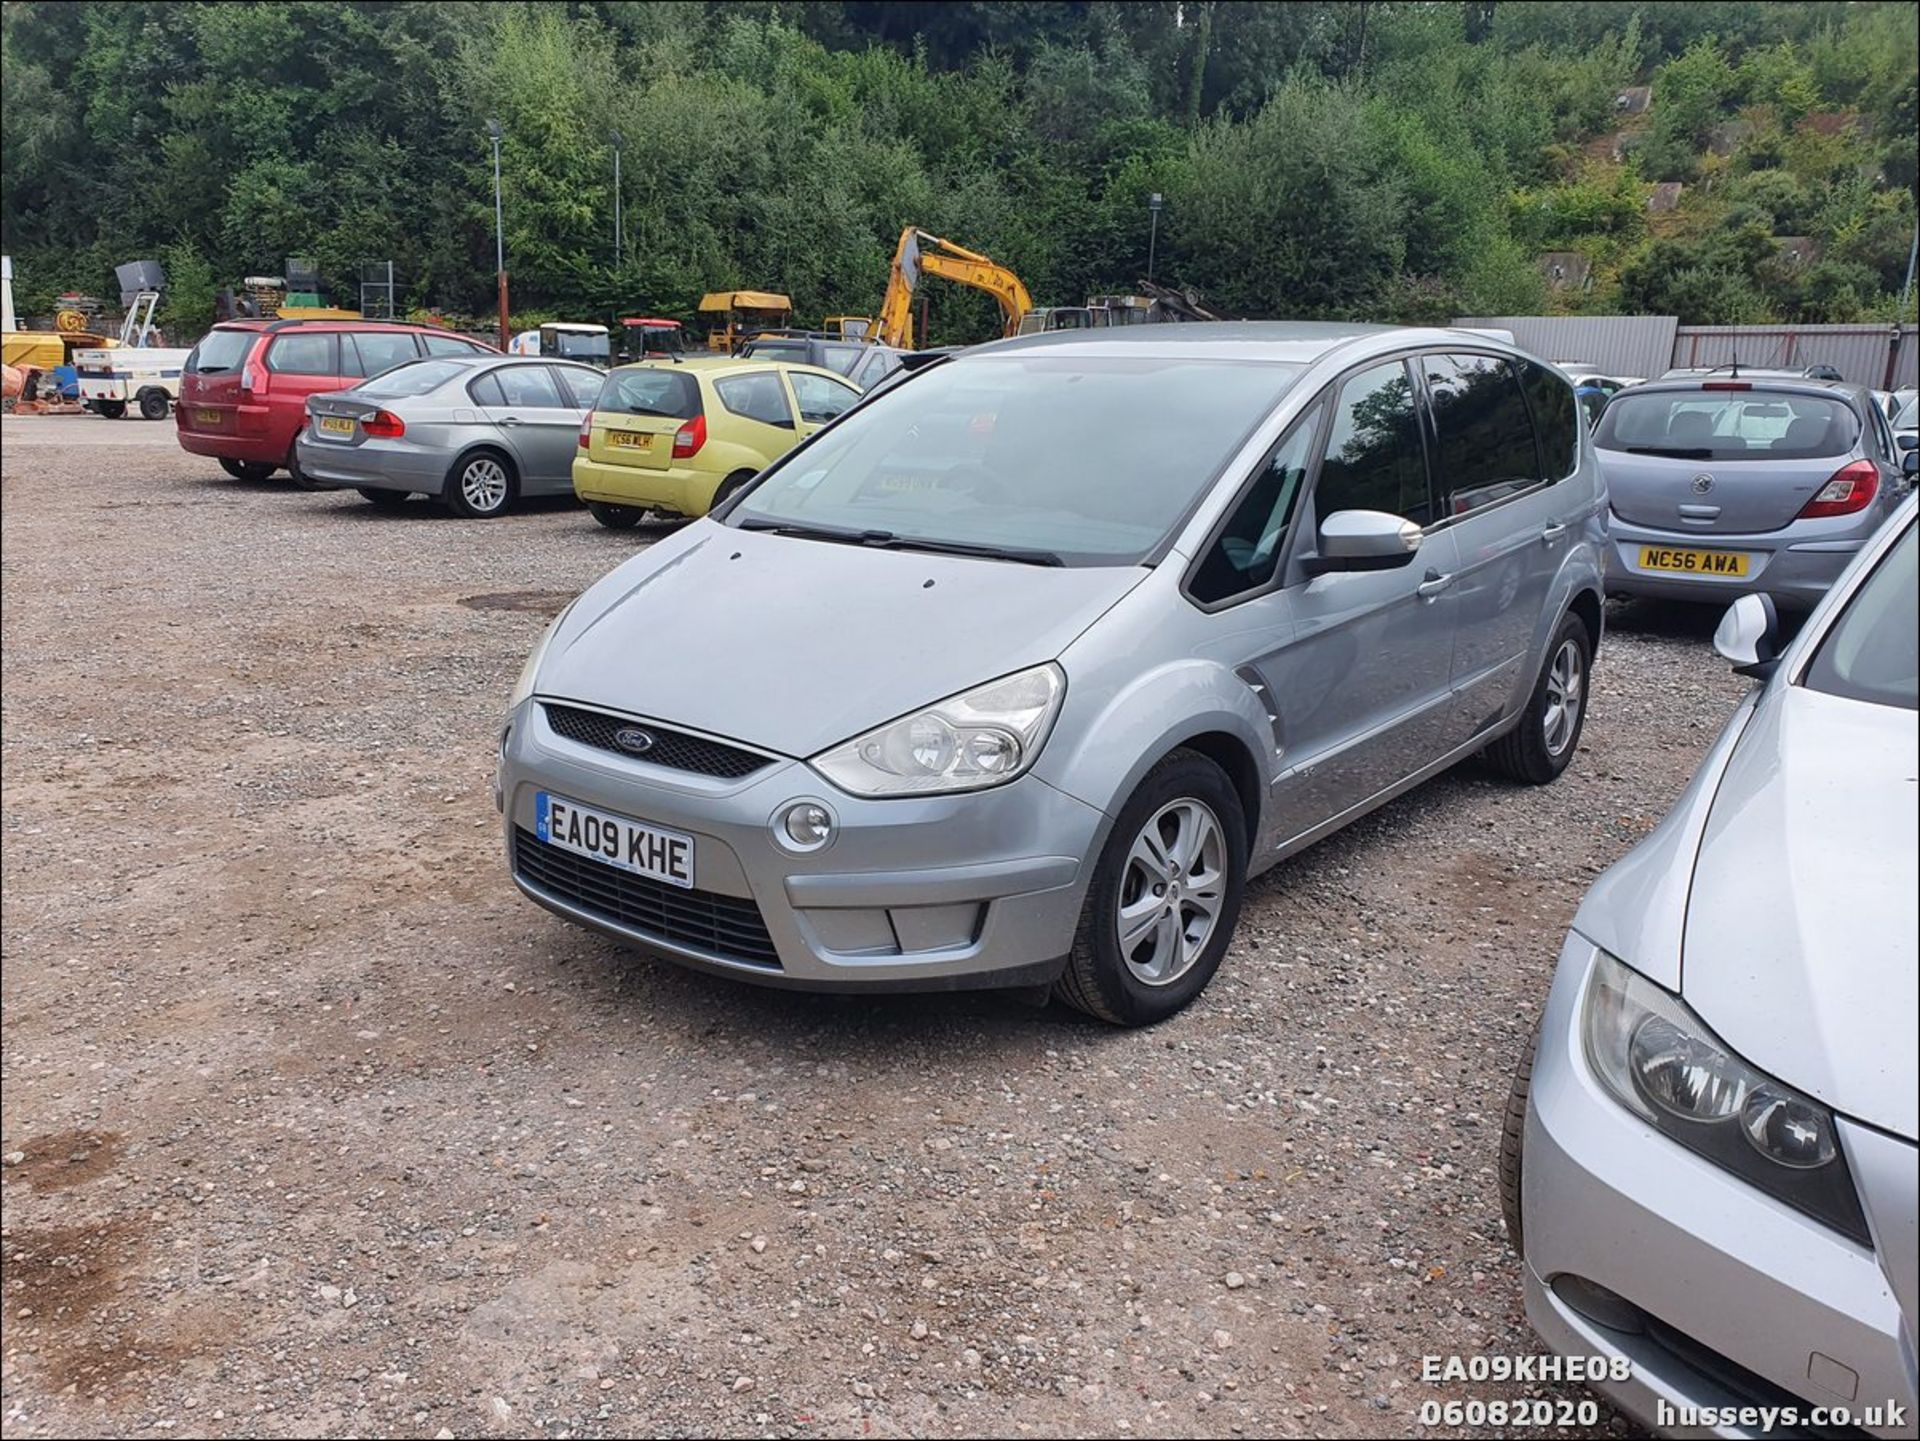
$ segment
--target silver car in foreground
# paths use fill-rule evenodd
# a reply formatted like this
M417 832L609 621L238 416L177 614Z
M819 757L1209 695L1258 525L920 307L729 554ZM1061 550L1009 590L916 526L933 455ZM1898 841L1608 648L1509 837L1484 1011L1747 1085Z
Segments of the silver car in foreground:
M817 988L1055 985L1063 999L1111 1022L1139 1024L1172 1014L1205 986L1230 941L1245 880L1458 760L1482 751L1519 780L1549 782L1575 754L1599 630L1603 498L1566 377L1504 344L1457 331L1304 325L1189 324L1023 337L943 359L881 389L770 467L735 498L612 571L560 616L525 667L500 738L499 795L512 874L523 892L553 911L670 959L758 982Z
M1527 1314L1555 1351L1609 1362L1592 1383L1642 1422L1668 1434L1759 1435L1728 1412L1712 1425L1682 1408L1798 1407L1774 1434L1915 1434L1916 1234L1916 992L1920 642L1916 632L1916 504L1910 498L1776 659L1772 604L1758 595L1736 602L1715 642L1744 672L1765 678L1739 707L1681 799L1658 829L1595 884L1572 922L1537 1037L1520 1066L1501 1150L1501 1177L1510 1237L1523 1256ZM1813 1406L1852 1408L1819 1429Z
M423 493L467 518L489 518L506 513L521 496L573 494L571 470L581 428L605 380L605 372L586 365L552 359L485 355L421 359L400 364L347 390L309 397L307 423L295 442L303 474L322 485L355 489L372 504L394 508Z
M1889 424L1867 390L1826 380L1719 373L1696 379L1665 379L1623 391L1609 403L1596 428L1594 444L1608 489L1612 515L1607 592L1725 605L1744 593L1768 594L1781 606L1807 611L1896 506L1908 487Z

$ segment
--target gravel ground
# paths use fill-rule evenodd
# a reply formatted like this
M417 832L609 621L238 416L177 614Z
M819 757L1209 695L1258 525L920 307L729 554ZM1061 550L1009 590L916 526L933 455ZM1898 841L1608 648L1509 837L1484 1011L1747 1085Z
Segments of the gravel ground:
M4 1428L10 1434L530 1435L1419 1434L1422 1400L1519 1397L1524 1388L1424 1386L1421 1356L1534 1350L1495 1199L1499 1107L1578 897L1669 806L1743 689L1708 646L1712 616L1640 607L1611 615L1582 755L1557 786L1518 790L1470 766L1433 783L1257 881L1222 973L1194 1008L1150 1033L1126 1033L999 996L823 998L760 991L642 961L521 901L504 874L489 783L496 711L548 613L641 542L558 505L490 524L235 481L173 448L171 425L9 417L4 428Z

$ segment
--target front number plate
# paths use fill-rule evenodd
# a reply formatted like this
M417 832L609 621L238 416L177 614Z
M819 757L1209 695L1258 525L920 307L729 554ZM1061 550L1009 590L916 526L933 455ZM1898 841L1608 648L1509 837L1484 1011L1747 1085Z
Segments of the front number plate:
M1651 546L1642 546L1640 553L1641 569L1715 576L1741 578L1749 573L1749 556L1743 553L1694 550Z
M552 793L538 792L536 831L541 841L623 870L683 888L694 887L694 840L691 836L666 830L593 809Z

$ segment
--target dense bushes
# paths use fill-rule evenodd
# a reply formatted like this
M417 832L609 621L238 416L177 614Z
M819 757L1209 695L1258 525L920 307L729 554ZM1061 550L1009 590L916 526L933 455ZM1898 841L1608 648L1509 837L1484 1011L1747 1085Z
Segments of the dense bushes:
M26 0L5 7L1 220L27 312L68 286L108 294L113 262L156 253L171 267L175 327L203 324L217 287L310 254L349 301L360 262L393 259L412 305L485 312L494 270L490 117L503 122L507 260L521 309L587 317L639 310L688 316L702 290L735 284L787 289L803 319L875 307L898 228L913 221L1005 260L1045 305L1127 287L1147 270L1149 193L1165 194L1155 269L1235 313L1425 320L1546 305L1536 254L1579 249L1594 260L1592 288L1551 298L1559 307L1656 309L1690 321L1890 314L1913 228L1915 5L1597 4L1228 4L1207 0L906 6L823 0L776 4L514 3L63 4ZM933 289L934 339L977 338L996 323L983 296ZM1659 179L1689 183L1681 211L1649 227L1644 197ZM625 232L614 263L611 135L621 133ZM1621 87L1651 80L1656 103L1644 118L1616 114ZM1811 236L1813 264L1781 266L1771 236ZM1625 161L1600 137L1625 129Z

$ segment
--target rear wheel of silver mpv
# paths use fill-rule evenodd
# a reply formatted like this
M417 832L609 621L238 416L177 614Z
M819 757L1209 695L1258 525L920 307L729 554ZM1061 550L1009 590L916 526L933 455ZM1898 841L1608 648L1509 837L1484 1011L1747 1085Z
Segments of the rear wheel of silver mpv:
M489 452L481 452L466 457L457 463L446 490L447 505L457 514L469 518L491 518L502 514L510 508L517 490L517 481L510 463L502 456Z
M1204 989L1220 962L1236 925L1245 875L1245 815L1230 780L1212 760L1183 749L1159 763L1142 782L1119 815L1098 860L1069 960L1055 987L1056 996L1082 1011L1119 1025L1150 1025L1179 1011Z
M1548 647L1546 659L1518 726L1487 747L1484 755L1495 768L1517 781L1545 785L1562 774L1576 751L1586 714L1592 647L1585 623L1575 614L1564 615Z

